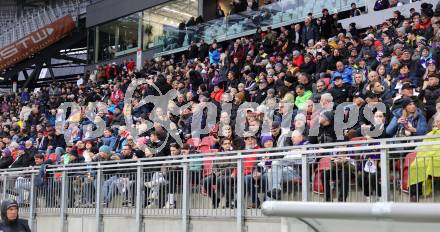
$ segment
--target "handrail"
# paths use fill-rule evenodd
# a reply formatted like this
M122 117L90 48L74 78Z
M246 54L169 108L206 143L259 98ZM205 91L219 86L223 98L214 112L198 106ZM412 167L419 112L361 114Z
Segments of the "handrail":
M413 140L412 138L440 138L439 136L419 136L415 137L410 137L403 139L372 140L362 141L355 141L339 143L324 144L300 146L290 146L278 148L266 148L255 150L243 150L223 152L218 152L198 154L192 154L187 157L187 159L176 159L170 156L164 157L148 158L144 158L136 160L127 160L109 161L95 162L65 165L50 165L47 170L56 171L81 170L96 168L95 165L100 164L100 169L109 168L117 168L141 166L147 165L148 166L168 164L176 164L196 162L211 160L233 160L242 159L245 157L253 157L260 158L264 156L277 156L291 154L292 150L301 150L300 153L308 158L317 158L322 157L318 154L323 154L343 152L356 152L368 150L395 149L402 148L426 146L436 145L440 145L440 139L438 141L409 143L397 143L387 144L385 143L390 141ZM15 173L27 173L32 172L25 168L14 168L12 169L5 169L0 172L0 175L7 175ZM366 146L340 147L344 144L348 145L361 144L363 143L377 143L374 145ZM349 156L364 155L365 153L360 154L342 154L339 156ZM337 148L322 148L324 147L330 147L332 146ZM321 148L318 150L309 148ZM339 155L332 155L335 157Z
M287 202L267 201L262 204L262 211L264 215L269 216L304 218L318 218L333 219L356 220L387 220L411 222L425 222L438 223L440 220L440 204L421 204L401 203L385 202L370 204L372 203L333 203L311 202Z
M28 21L35 17L40 18L40 14L43 15L47 13L51 10L55 13L55 9L61 9L63 3L57 3L53 8L49 7L46 10L46 6L36 9L36 13L34 12L30 12L8 25L3 27L8 29L2 29L4 33L0 32L0 38L5 38L0 40L0 48L8 45L15 41L9 41L8 44L6 39L9 33L15 33L15 29L17 28L17 21L20 26L22 26ZM61 12L60 15L54 14L55 18L58 19L66 15L71 14L73 18L75 19L77 15L72 15L74 13L81 14L80 10L90 4L90 0L82 0L78 2L71 2L69 1L65 7L67 7L67 12ZM16 40L20 39L26 35L22 35L20 36L12 36L11 40ZM49 21L52 22L55 20L49 17ZM38 27L37 23L36 25L37 29Z

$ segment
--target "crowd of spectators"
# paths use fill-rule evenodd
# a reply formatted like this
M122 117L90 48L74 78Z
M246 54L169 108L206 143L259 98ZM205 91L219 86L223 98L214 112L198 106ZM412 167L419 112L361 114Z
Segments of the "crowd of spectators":
M95 70L89 71L75 83L53 83L49 86L1 96L0 137L1 169L57 164L85 163L97 161L137 159L142 158L185 155L198 152L243 150L284 146L336 142L337 138L333 127L335 120L334 107L344 102L351 102L345 109L361 109L382 102L388 107L385 111L374 111L374 121L370 122L361 114L355 126L344 131L344 141L363 136L363 132L378 126L384 128L380 138L424 135L431 131L438 130L440 125L434 119L440 107L439 63L440 59L440 13L439 6L434 10L432 5L424 4L421 10L412 12L411 17L405 17L398 11L394 11L394 16L379 25L359 31L353 23L346 31L325 8L321 18L316 19L309 17L302 23L282 27L278 30L258 30L255 34L227 42L208 44L202 40L194 44L183 54L149 60L138 70L133 60L96 66ZM270 173L264 173L270 163L258 160L251 160L245 164L246 188L251 193L257 179L278 179L271 183L269 197L278 198L281 179L299 177L299 171L287 168L284 163L292 162L289 157L284 157ZM98 111L96 116L104 120L106 128L102 137L91 138L89 132L81 127L64 131L56 124L63 121L66 128L69 124L77 123L81 126L92 125L94 121L87 118L85 112L70 115L67 121L57 116L57 110L62 102L75 102L84 107L88 102L104 102L109 106ZM269 133L262 132L261 127L266 117L263 107L246 111L245 119L245 136L241 137L234 133L239 106L245 102L255 102L264 106L272 105L277 107L271 114L273 121ZM223 188L229 198L226 206L233 206L233 195L222 184L230 185L230 178L234 173L215 172L201 184L213 200L213 207L218 205L218 197L212 190L213 185ZM209 101L218 106L217 120L213 125L202 119L202 128L211 128L206 134L190 130L193 115L200 114L206 119L208 112L204 107ZM141 104L141 98L151 95L166 94L171 88L178 91L177 99L171 99L169 109L158 108L151 104ZM148 83L138 86L134 94L131 106L124 105L124 95L131 82L138 78L146 78ZM154 201L158 194L154 189L166 176L166 172L159 171L144 184L153 190L149 197ZM140 135L136 140L126 128L125 116L129 108ZM173 137L167 138L168 130L163 125L169 125L185 145L181 148ZM104 202L111 202L113 188L104 186ZM308 136L315 118L319 128L318 136ZM293 108L292 122L287 124L282 121L283 115L288 115L288 108ZM172 108L185 106L188 102L192 106L180 110L179 115L171 114ZM116 178L105 181L105 186L113 186L121 182ZM232 103L231 112L220 111L224 103ZM167 207L174 206L173 193L168 193ZM202 170L201 164L194 164L190 170L196 173ZM146 122L153 118L153 129L147 128ZM62 133L71 133L71 139L67 142ZM252 196L253 207L258 207L259 201ZM347 193L340 195L339 199L344 202ZM214 164L212 168L225 168L220 164ZM279 179L272 176L276 169L279 174ZM284 131L293 131L292 135L287 137ZM315 104L319 104L322 109L318 113ZM194 138L196 134L202 139L200 143ZM158 149L165 143L164 149Z

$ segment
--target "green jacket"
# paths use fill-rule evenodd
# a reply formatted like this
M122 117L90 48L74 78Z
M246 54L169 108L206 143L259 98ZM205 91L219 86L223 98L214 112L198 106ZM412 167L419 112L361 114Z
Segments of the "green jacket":
M299 109L303 109L306 101L310 99L311 98L313 94L312 95L312 91L308 90L306 91L305 91L303 96L297 96L295 100L295 106Z

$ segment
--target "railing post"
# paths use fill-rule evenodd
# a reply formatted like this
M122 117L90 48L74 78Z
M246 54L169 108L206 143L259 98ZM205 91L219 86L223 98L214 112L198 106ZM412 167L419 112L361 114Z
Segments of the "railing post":
M382 148L380 154L381 177L381 197L383 202L387 202L389 199L388 200L389 194L389 177L388 172L389 168L388 157L388 152L386 148ZM381 145L384 146L386 145L386 142L381 142Z
M188 164L189 163L185 162L183 162L183 178L182 203L182 232L188 232L189 230L189 219L190 199L190 183L188 175L189 175ZM185 160L186 161L186 157Z
M36 229L35 224L35 213L36 203L35 194L36 196L35 189L35 175L33 172L31 176L30 197L29 195L30 202L29 221L30 230L33 231L37 230Z
M5 200L7 197L7 177L5 174L2 179L3 179L3 190L2 188L3 199L1 200Z
M66 232L67 230L67 219L66 215L67 207L66 208L67 201L68 187L68 183L67 172L65 171L62 172L61 191L61 196L60 223L60 232Z
M302 201L306 202L310 200L310 193L309 189L310 187L310 183L309 168L307 160L307 155L305 154L303 154L301 158L301 163L302 161L301 168L302 172L301 176L302 180Z
M101 216L101 212L102 204L101 206L102 192L102 170L99 163L98 164L97 172L96 185L96 197L95 201L96 205L96 213L95 217L96 223L96 230L97 232L101 232L102 230Z
M244 191L243 180L244 170L242 157L242 153L238 153L239 158L237 160L237 176L236 174L237 182L237 194L236 199L237 197L236 214L236 232L242 232L244 227L243 223L244 213L244 203L243 205Z
M136 187L136 223L137 227L136 231L140 232L143 231L143 203L142 196L143 182L142 167L140 162L139 160L137 168Z

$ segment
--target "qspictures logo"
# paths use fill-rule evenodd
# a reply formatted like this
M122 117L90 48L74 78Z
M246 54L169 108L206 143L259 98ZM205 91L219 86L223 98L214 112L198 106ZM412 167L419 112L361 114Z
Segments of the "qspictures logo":
M5 69L25 59L39 51L55 43L64 37L75 28L75 24L71 16L65 16L59 19L48 25L35 31L15 42L5 47L0 49L0 70Z

